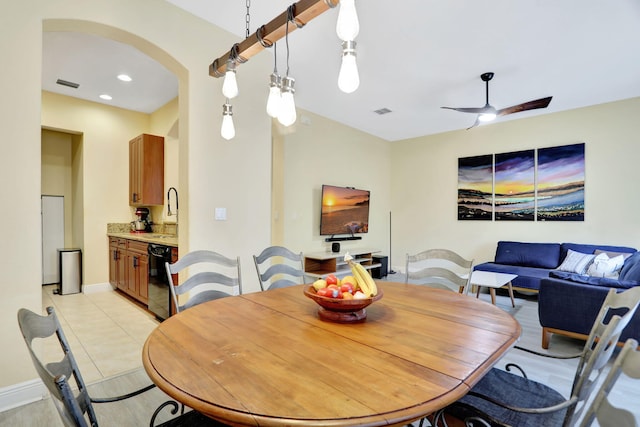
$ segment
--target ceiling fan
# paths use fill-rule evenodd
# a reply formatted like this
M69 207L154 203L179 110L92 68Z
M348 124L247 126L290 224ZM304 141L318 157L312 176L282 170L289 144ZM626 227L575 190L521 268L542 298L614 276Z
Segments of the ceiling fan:
M478 115L474 124L466 130L470 129L476 126L481 122L486 122L494 120L497 117L535 109L546 108L549 104L552 98L553 97L548 97L530 101L519 104L498 110L489 104L489 82L494 76L494 72L485 72L480 77L486 84L486 103L484 107L474 108L472 107L468 108L440 107L445 109L449 109L461 112L477 114Z

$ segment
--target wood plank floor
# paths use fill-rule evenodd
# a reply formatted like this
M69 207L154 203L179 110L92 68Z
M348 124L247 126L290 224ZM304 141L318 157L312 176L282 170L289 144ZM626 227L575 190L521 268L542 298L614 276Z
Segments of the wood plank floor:
M74 335L71 345L74 353L85 352L86 356L78 359L92 396L110 396L131 391L151 383L142 367L140 356L145 337L157 324L149 314L114 292L109 292L104 295L92 295L76 294L72 305L70 297L73 295L58 296L45 289L43 293L43 306L54 304L59 315L65 319L65 333ZM530 378L554 387L565 396L569 393L577 362L573 360L558 360L538 357L513 349L496 365L502 369L507 362L514 362L525 368ZM117 403L96 405L96 410L103 425L120 427L148 425L152 412L168 397L160 391L155 389L140 396ZM541 331L538 321L536 298L516 294L516 308L512 310L509 298L498 294L497 305L515 316L523 326L523 334L518 345L540 351ZM63 426L50 398L0 413L0 426ZM632 410L640 421L640 383L622 377L611 394L614 404ZM104 358L100 355L105 347L94 347L92 337L84 334L83 317L74 313L80 305L84 314L99 315L102 319L97 326L101 336L113 336L114 341L108 344L110 356ZM581 341L553 335L549 349L550 353L569 354L579 352L583 345ZM117 356L118 344L136 356ZM480 298L489 303L489 294L481 294ZM159 421L172 417L165 414ZM122 321L125 314L126 321Z

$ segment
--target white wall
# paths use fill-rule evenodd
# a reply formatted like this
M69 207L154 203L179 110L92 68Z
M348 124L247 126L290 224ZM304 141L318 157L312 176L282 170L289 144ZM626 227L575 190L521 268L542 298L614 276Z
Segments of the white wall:
M33 379L36 375L17 327L16 314L20 307L41 311L41 256L40 251L41 231L29 232L12 224L38 224L40 216L40 125L66 129L55 125L54 111L41 118L41 71L43 30L87 31L130 44L160 62L178 77L180 87L179 100L179 184L181 191L181 215L189 226L180 228L180 245L182 249L213 248L223 253L242 256L246 291L259 289L250 257L255 247L269 245L270 157L270 122L264 113L265 84L273 66L267 55L259 55L243 66L238 78L242 93L234 104L237 135L233 142L223 141L219 134L223 98L220 92L222 81L207 76L209 63L236 42L237 38L163 1L149 0L96 0L89 2L73 0L34 0L4 4L0 20L5 36L0 43L0 56L4 57L0 104L4 138L0 144L0 178L3 183L3 198L15 208L2 210L0 218L5 227L0 257L5 267L0 290L3 296L0 300L0 341L4 343L0 373L0 388ZM105 226L108 215L90 202L110 195L104 190L115 173L127 176L124 151L121 159L102 145L94 144L85 135L82 151L83 165L84 231L74 234L83 235L85 249L106 247ZM130 135L120 135L108 126L108 118L94 124L97 139L112 143L127 141ZM213 213L216 206L228 207L229 221L213 222ZM106 254L103 273L99 269L92 281L107 281ZM110 205L127 210L128 204L120 205L116 196ZM122 193L126 201L127 186L123 184Z
M393 252L394 268L403 270L406 254L436 247L447 247L478 263L493 260L497 241L504 240L539 242L570 242L624 245L640 248L640 228L638 222L640 203L635 186L640 150L640 98L586 108L478 127L467 131L458 131L392 143L392 158ZM573 144L585 141L585 222L457 221L457 158L463 157Z

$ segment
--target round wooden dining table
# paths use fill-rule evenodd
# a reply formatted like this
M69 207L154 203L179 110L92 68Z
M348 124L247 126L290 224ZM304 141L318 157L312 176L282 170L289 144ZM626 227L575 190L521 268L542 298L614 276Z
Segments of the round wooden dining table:
M332 323L318 318L318 305L303 294L303 285L219 299L198 305L171 317L159 325L148 337L143 350L143 364L152 381L168 395L203 414L229 425L257 426L368 426L403 425L423 417L459 399L514 345L521 333L521 326L512 316L498 307L466 295L417 285L379 281L384 296L366 309L366 319L358 323Z

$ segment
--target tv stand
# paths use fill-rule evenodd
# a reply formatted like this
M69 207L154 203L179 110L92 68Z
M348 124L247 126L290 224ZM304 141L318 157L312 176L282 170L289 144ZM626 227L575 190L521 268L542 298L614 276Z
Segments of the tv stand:
M336 237L332 236L328 238L325 238L325 242L347 241L357 240L361 240L363 238L360 236L352 236L340 237Z
M344 261L344 257L347 252L354 258L354 261L359 263L369 270L373 268L380 267L381 263L374 263L372 254L380 252L378 249L364 248L352 248L337 253L329 252L304 253L304 269L307 276L320 278L332 273L338 276L343 276L351 274L351 270L348 264Z

